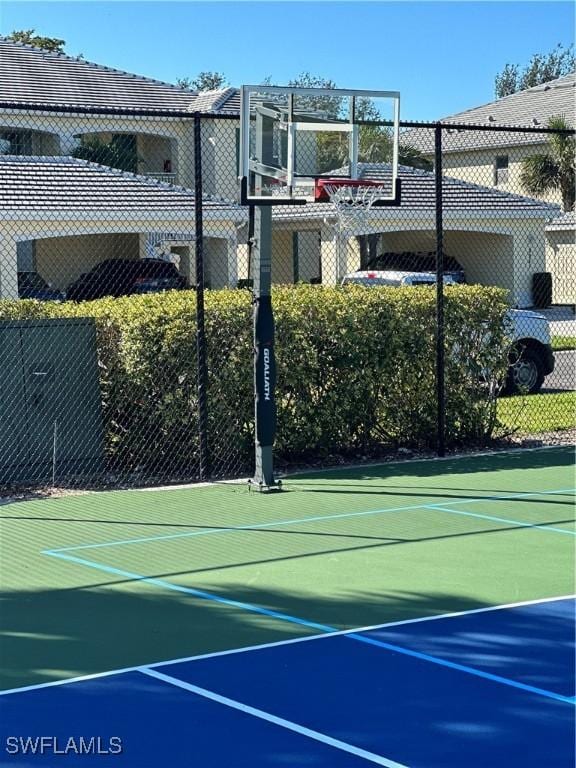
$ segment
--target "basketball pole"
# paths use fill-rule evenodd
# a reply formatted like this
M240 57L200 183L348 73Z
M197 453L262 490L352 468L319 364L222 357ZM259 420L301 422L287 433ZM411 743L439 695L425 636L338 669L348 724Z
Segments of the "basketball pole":
M272 232L272 208L276 205L303 205L310 201L310 195L306 193L306 185L324 175L317 161L300 152L303 166L297 174L296 131L305 132L306 137L321 131L349 134L350 176L356 179L357 169L359 125L355 114L355 99L385 99L394 106L394 141L393 176L397 176L399 111L399 93L395 91L368 91L243 85L240 94L240 204L250 206L250 221L254 221L252 242L249 242L249 259L252 267L253 297L254 385L255 413L255 473L249 484L263 490L279 490L282 484L274 478L273 451L277 417L275 399L276 368L274 348L274 322L271 293ZM379 204L399 205L400 186L397 178L394 199L388 197ZM338 115L331 115L322 98L338 105ZM339 115L342 104L347 106L348 115ZM296 95L305 99L297 102Z
M255 475L249 483L262 491L281 490L281 483L275 480L273 468L273 447L276 430L276 410L275 397L276 369L274 347L275 332L271 296L272 228L272 205L256 205L254 209L254 233L252 245L253 263L254 382L255 402Z

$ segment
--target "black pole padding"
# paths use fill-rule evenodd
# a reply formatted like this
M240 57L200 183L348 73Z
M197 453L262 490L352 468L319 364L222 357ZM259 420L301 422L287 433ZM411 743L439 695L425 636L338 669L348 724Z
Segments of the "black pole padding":
M273 462L273 446L276 429L276 415L275 396L276 370L274 348L274 322L271 292L272 252L272 206L258 206L255 211L254 222L253 261L253 299L254 303L253 320L254 371L255 427L255 473L249 484L263 491L272 491L281 490L281 482L275 480Z
M276 382L276 366L274 348L274 324L271 297L267 296L255 297L254 302L255 389L256 441L259 447L269 447L273 446L276 430L277 415L274 394Z
M253 252L254 242L255 220L255 209L254 205L248 205L248 231L247 235L248 253L247 276L249 284L251 279L253 284Z
M436 232L436 383L437 405L437 455L442 458L445 454L445 436L446 414L445 391L445 346L444 337L445 333L444 320L444 254L443 231L442 166L442 126L439 122L435 127L435 210Z
M195 179L195 264L196 286L196 327L197 373L198 417L199 455L199 475L201 480L210 479L211 473L209 446L207 346L205 331L204 276L203 200L201 115L197 111L194 115L194 157Z

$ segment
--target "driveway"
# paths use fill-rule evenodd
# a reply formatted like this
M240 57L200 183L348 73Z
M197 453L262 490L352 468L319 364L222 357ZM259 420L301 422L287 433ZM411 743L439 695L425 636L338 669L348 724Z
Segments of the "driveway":
M541 393L552 391L570 391L576 389L576 350L569 350L571 351L555 352L555 369L550 375L546 377Z
M568 306L558 306L545 309L535 309L533 310L546 317L550 324L551 334L561 336L576 336L576 318L574 310Z

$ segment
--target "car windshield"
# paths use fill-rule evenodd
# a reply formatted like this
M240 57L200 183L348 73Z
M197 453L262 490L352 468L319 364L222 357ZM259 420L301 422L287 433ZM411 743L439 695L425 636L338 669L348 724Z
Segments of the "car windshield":
M150 261L142 260L139 264L139 272L142 276L153 277L169 277L174 275L174 265L169 262Z
M22 288L48 289L49 287L45 280L37 273L33 272L26 272L22 273L19 273L18 278L19 286Z
M124 266L125 262L118 260L107 260L97 264L92 270L92 274L97 274L120 270Z

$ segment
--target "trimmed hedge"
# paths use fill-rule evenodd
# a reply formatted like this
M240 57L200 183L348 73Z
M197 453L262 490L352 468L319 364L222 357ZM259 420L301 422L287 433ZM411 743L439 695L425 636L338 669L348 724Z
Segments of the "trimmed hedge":
M436 433L435 333L436 320L434 287L385 288L300 286L273 289L277 336L278 410L277 457L288 462L335 453L372 452L383 444L422 446L434 444ZM75 316L92 316L96 321L107 451L111 467L119 471L178 477L194 474L198 459L195 293L190 291L100 300L81 304L1 300L0 319ZM505 292L493 287L453 286L445 291L446 416L447 442L451 445L484 441L495 428L495 382L501 380L507 366L502 321L506 309ZM223 475L246 471L251 465L253 435L252 306L250 293L244 289L206 292L206 330L208 342L210 446L215 465Z

